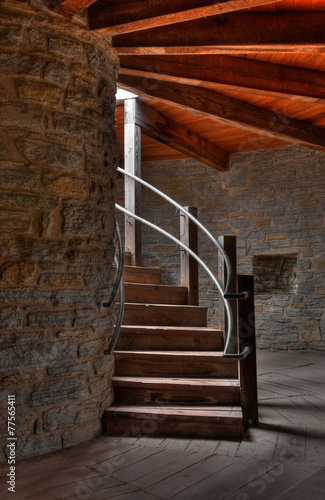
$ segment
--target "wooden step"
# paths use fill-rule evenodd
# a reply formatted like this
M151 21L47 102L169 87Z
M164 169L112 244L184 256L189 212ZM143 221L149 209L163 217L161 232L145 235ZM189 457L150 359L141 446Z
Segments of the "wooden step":
M124 254L124 265L131 265L131 252L127 251L125 251ZM116 253L117 258L119 261L119 253L117 248Z
M225 404L239 404L240 400L240 388L238 380L224 379L213 380L209 379L173 378L133 377L113 377L114 397L114 404L121 403L129 405L134 404L176 404L208 405L212 404L216 405Z
M125 303L123 323L129 325L179 326L184 326L203 327L207 326L207 308L194 306L180 305L141 304L133 303ZM119 305L117 302L116 306L117 310Z
M169 350L218 351L223 349L223 332L219 330L203 327L195 327L153 326L122 325L120 335L116 347L117 350L161 350L165 349Z
M134 283L124 282L125 290L125 302L134 303L161 304L166 304L183 305L187 304L187 288L179 286L162 285L150 284Z
M230 378L238 378L238 362L232 359L224 358L220 352L215 353L202 351L198 352L186 351L115 351L115 376L149 376L158 377L162 376L175 377Z
M212 438L223 437L231 437L236 438L244 436L243 421L241 408L238 406L221 407L205 406L200 407L190 406L183 408L175 406L163 406L159 405L151 406L116 406L114 405L105 411L105 416L106 432L110 434L147 435L208 437Z
M152 267L141 267L137 266L137 267L133 266L125 265L123 271L123 281L133 283L156 284L161 284L161 277L162 271L160 268Z

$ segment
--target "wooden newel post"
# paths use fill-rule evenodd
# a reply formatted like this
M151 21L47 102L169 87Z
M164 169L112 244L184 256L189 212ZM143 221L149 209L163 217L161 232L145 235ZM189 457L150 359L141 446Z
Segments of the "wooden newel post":
M251 275L238 275L238 292L249 290L249 296L247 299L238 301L239 347L241 352L246 344L250 344L253 348L252 352L245 359L240 361L240 375L241 397L241 402L243 413L244 425L258 425L258 405L257 382L256 357L256 344L255 323L254 300L254 277Z
M224 249L230 261L233 272L232 286L230 292L235 294L237 291L237 263L236 240L236 236L229 235L226 235L218 237L218 242ZM233 317L233 324L235 335L234 334L230 350L231 353L238 353L237 324L237 300L230 300ZM225 288L227 277L227 270L223 255L219 251L218 260L218 276L220 284ZM226 342L226 334L228 326L226 314L223 302L220 297L219 302L219 316L220 328L224 334L224 339Z
M124 101L124 155L125 171L141 178L141 127L136 124L136 99L128 99ZM126 216L125 221L125 250L131 252L131 265L136 266L141 265L141 223L130 217ZM125 176L125 208L137 215L141 216L141 184Z
M198 266L198 262L185 251L181 251L181 286L184 286L188 288L188 305L199 305ZM185 215L181 213L180 218L180 241L189 247L193 252L198 253L198 226ZM197 218L197 208L193 207L183 207L192 215Z

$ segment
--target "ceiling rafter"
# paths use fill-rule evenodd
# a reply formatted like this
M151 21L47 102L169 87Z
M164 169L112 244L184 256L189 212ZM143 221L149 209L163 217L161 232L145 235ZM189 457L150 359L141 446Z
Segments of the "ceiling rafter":
M119 55L179 55L212 54L241 54L265 52L276 53L282 52L319 53L325 52L325 12L298 12L282 12L278 13L270 12L236 12L223 16L212 17L148 30L114 37L113 43Z
M258 148L287 143L295 143L324 150L325 102L325 8L323 0L303 3L297 0L51 0L53 9L68 18L87 9L90 29L104 37L110 36L121 60L120 85L146 96L145 102L159 108L151 112L156 117L159 110L159 121L148 120L149 137L160 136L161 142L176 149L177 137L185 153L193 156L188 148L195 143L199 150L204 143L203 151L211 151L213 164L215 156L214 142L218 142L220 157L219 165L226 166L227 152L236 150L238 140L243 142L245 137L258 139ZM154 149L154 143L148 138L148 147ZM229 131L234 133L233 141L229 140ZM165 147L167 156L173 150ZM307 53L309 69L305 69ZM215 121L215 127L211 127L211 120Z
M97 1L95 0L64 0L54 9L58 12L66 17L71 17L87 8L95 2Z
M261 94L274 97L292 99L304 102L320 102L325 103L325 72L315 71L235 57L211 55L204 58L198 56L154 57L121 56L120 61L120 74L135 76L190 85L201 86L220 92L228 90L236 90L251 94Z
M143 133L148 136L191 157L196 159L212 167L223 171L228 168L229 154L219 147L206 140L186 127L166 117L162 114L156 111L149 106L137 100L135 111L135 123L140 126Z
M307 122L293 119L288 116L273 112L241 101L203 88L172 83L158 82L154 80L148 80L144 82L142 78L120 75L119 82L121 87L146 97L150 97L187 111L193 114L213 120L219 123L259 134L277 138L291 143L304 145L325 151L325 136L324 129Z
M143 0L141 2L110 0L105 2L96 2L95 6L89 12L89 21L90 29L95 30L105 36L111 36L165 26L181 22L193 20L210 16L220 15L226 13L259 6L281 1L282 0L220 0L218 1L212 0Z

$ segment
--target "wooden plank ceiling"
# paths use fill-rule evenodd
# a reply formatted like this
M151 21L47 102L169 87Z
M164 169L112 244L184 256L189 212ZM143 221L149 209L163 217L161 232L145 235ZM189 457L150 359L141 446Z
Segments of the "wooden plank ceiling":
M111 37L120 59L119 87L136 93L144 104L142 122L147 125L142 131L150 137L143 139L143 159L166 159L192 156L189 143L195 139L197 158L206 156L207 164L222 169L227 168L228 153L266 149L288 144L298 144L325 152L325 0L172 0L63 0L56 9L63 15L72 16L84 9L88 9L89 29L95 31L104 37ZM117 129L120 142L123 143L123 104L117 107ZM160 146L152 137L161 141ZM185 140L186 133L190 140Z

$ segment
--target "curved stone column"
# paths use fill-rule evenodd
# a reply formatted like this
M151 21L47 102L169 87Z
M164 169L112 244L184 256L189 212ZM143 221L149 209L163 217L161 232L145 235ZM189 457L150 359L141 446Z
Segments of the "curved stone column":
M114 192L118 145L115 132L114 110L118 60L109 43L88 31L81 18L76 21L67 20L47 9L42 1L26 3L6 1L0 4L0 283L0 397L2 417L1 430L3 441L1 460L5 460L7 434L6 423L8 395L15 395L16 414L17 458L33 456L70 446L93 437L101 432L101 415L112 399L111 379L113 367L112 357L103 355L114 321L112 310L103 309L102 303L109 294L114 248Z

